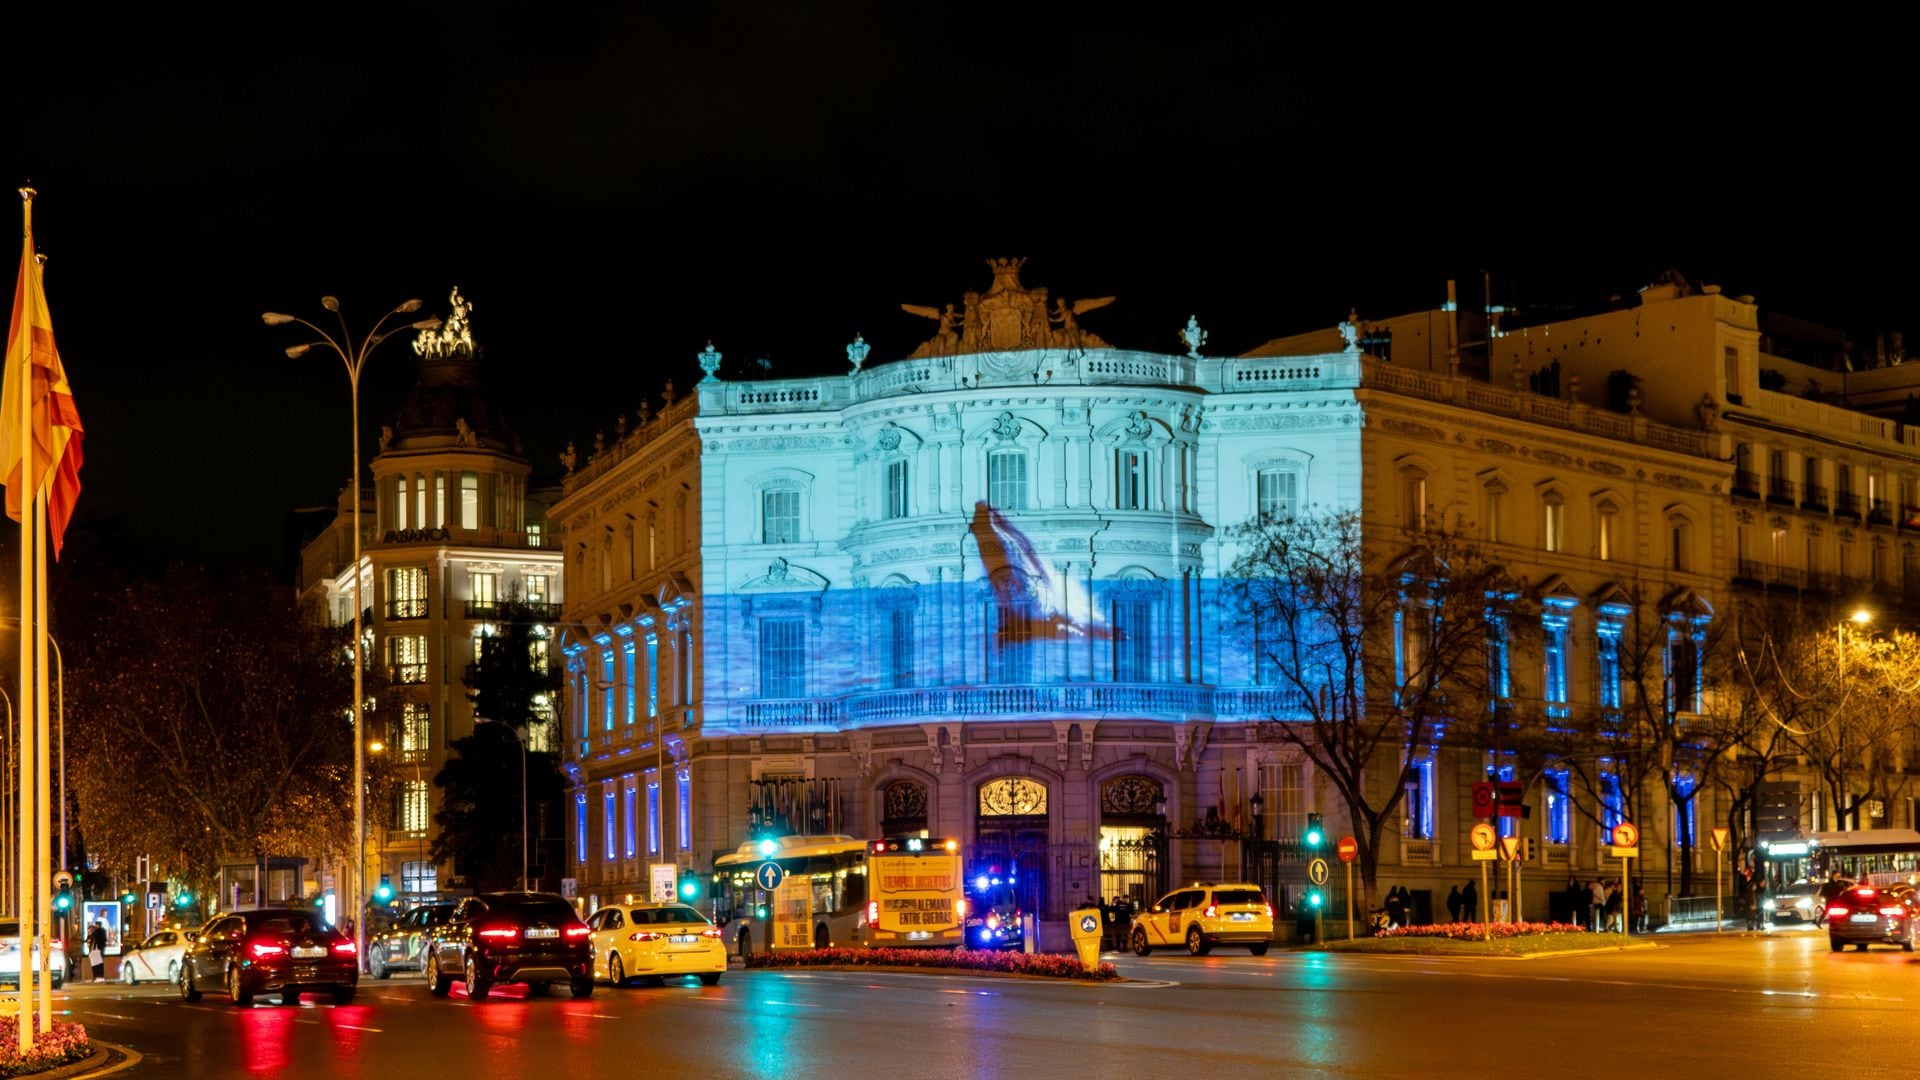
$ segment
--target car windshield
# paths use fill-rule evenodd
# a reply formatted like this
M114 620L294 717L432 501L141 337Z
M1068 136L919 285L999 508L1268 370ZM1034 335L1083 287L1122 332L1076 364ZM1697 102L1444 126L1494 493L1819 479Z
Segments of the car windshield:
M703 924L709 921L695 910L682 906L655 909L637 909L630 912L632 921L637 924L647 923L664 924L678 923Z
M246 921L250 929L255 932L274 933L300 933L327 930L326 926L313 916L298 912L276 912L255 916L247 916Z
M1260 905L1265 903L1263 894L1257 890L1238 889L1240 890L1221 890L1216 892L1214 896L1214 903L1222 905Z
M574 909L563 900L536 900L501 901L491 905L491 911L497 915L525 920L570 921L576 918Z

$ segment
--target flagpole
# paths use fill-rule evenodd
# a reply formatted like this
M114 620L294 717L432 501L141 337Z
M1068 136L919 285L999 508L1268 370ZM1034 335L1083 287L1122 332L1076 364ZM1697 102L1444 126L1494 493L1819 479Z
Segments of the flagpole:
M29 628L33 622L35 547L34 514L25 506L32 498L23 489L17 493L20 504L19 587L17 598L24 623L19 642L19 681L20 751L18 837L19 850L17 900L21 932L21 962L26 965L35 927L35 909L32 903L36 857L34 846L35 790L32 772L34 756L33 694L34 677ZM19 407L15 436L21 456L19 485L24 489L33 471L30 355L24 355L21 370L5 372L8 379L28 380L18 387ZM19 980L16 1044L23 1056L35 1046L34 989L29 970L22 970ZM22 188L25 249L31 250L31 188ZM16 289L29 289L32 283L23 276ZM19 311L27 300L16 294L15 307ZM9 342L9 362L13 361L14 343Z
M47 881L47 860L52 851L50 832L51 807L49 753L50 746L49 719L46 570L46 543L38 542L47 537L47 496L44 484L35 494L32 516L36 541L34 548L35 586L33 643L35 663L35 773L36 805L41 809L35 818L37 860L36 873ZM51 1033L51 944L52 932L51 889L43 886L36 891L39 969L34 975L41 1033Z

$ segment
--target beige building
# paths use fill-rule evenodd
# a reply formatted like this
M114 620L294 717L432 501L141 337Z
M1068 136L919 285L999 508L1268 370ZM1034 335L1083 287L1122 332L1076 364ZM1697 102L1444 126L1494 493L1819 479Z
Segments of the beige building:
M369 891L385 877L405 901L462 887L456 868L433 863L429 850L442 795L433 782L454 741L472 733L475 717L463 680L500 604L513 595L557 616L563 600L561 555L545 528L546 493L529 485L530 467L498 407L482 394L467 305L455 290L453 313L441 331L422 333L416 341L420 376L392 425L382 425L378 452L371 461L372 488L362 507L362 554L357 569L353 562L351 495L343 494L335 521L302 551L302 590L338 627L352 623L355 571L359 573L367 667L383 672L387 684L366 714L368 742L393 779L391 805L369 803ZM555 750L551 725L530 733L528 750ZM541 873L541 851L528 853L536 881Z

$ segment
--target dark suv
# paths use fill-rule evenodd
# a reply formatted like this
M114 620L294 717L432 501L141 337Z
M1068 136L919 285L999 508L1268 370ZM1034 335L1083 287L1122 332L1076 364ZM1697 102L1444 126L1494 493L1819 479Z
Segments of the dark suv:
M417 970L423 966L423 947L432 928L446 922L452 915L456 905L450 902L416 907L404 913L392 926L376 935L368 943L369 965L374 979L388 979L394 970Z
M461 901L447 921L428 930L422 957L429 992L435 997L447 996L455 979L464 981L469 999L483 1000L497 982L525 982L532 993L545 993L554 982L566 982L575 998L587 998L593 993L591 932L567 900L556 894L521 892L479 894Z
M294 1005L303 991L330 992L338 1004L350 1003L356 993L359 962L356 944L337 929L326 924L315 910L295 908L242 911L216 917L204 925L182 956L179 979L180 996L187 1002L199 1001L204 988L224 988L234 1005L249 1006L256 994L279 993L281 1004Z

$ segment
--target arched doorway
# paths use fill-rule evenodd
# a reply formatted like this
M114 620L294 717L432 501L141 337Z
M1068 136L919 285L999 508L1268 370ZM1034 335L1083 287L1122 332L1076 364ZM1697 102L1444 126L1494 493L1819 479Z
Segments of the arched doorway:
M888 783L882 791L881 824L880 835L884 837L919 836L928 827L928 794L926 785L914 780L906 779Z
M1130 774L1107 779L1100 787L1099 859L1101 899L1109 902L1118 897L1126 897L1137 911L1154 902L1166 889L1166 799L1163 784L1148 775Z
M1029 913L1046 912L1047 855L1050 841L1049 791L1044 783L1026 776L1008 776L985 781L977 790L976 831L969 874L986 873L1006 877L1014 889L1021 909Z

